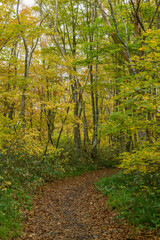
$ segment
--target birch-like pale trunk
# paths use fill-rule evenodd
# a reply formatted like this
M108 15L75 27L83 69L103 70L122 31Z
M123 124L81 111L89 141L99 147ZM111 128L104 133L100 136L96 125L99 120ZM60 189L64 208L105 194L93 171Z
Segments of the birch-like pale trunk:
M32 46L30 50L29 49L27 42L27 39L24 37L22 37L25 51L25 60L24 77L24 85L22 90L21 103L21 109L19 115L19 116L22 120L22 126L23 132L25 132L26 124L25 113L26 109L25 104L26 106L26 84L27 80L29 77L29 71L32 59L33 54L38 44L39 38L39 36L38 36ZM18 0L17 3L17 16L18 24L21 25L20 17L19 12L20 0ZM40 27L43 21L46 17L48 14L43 18L42 17L42 10L41 12L42 5L42 1L40 1L40 20L39 27Z

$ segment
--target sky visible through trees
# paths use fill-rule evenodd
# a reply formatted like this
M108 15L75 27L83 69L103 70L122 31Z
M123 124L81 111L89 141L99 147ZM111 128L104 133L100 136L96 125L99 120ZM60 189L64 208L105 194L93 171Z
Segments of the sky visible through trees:
M35 1L33 0L23 0L24 4L29 5L27 6L32 6L33 5Z

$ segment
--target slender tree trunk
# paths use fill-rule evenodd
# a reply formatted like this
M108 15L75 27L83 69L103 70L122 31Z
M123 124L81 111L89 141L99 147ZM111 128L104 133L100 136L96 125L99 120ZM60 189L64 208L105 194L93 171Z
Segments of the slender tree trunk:
M87 121L86 114L85 105L85 101L83 104L83 130L84 134L83 145L84 151L87 151L87 145L89 142L88 130Z
M69 107L67 107L66 114L66 115L63 121L62 120L62 125L59 133L56 145L56 148L58 148L60 139L61 137L61 135L63 131L63 126L66 120L67 120L67 116L69 111Z
M94 161L96 160L97 156L97 147L98 143L97 138L97 117L98 117L96 113L97 108L96 107L96 98L94 92L94 83L92 71L93 66L91 64L90 66L90 74L91 90L91 96L92 108L92 112L93 128L93 132L92 143L92 147L91 156Z
M78 96L77 97L77 92L75 92L74 95L74 116L75 120L74 131L74 140L75 146L78 151L81 149L81 140L80 129L80 125L78 121L79 121L78 111L79 109L79 103L77 98Z

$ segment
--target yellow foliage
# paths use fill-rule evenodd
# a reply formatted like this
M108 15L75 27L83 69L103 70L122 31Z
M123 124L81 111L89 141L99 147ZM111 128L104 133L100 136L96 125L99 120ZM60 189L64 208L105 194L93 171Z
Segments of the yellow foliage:
M135 171L138 171L144 174L148 172L156 172L160 166L160 153L158 150L158 145L157 145L153 147L145 147L132 153L123 153L122 156L122 161L119 167L125 169L125 172L128 173Z

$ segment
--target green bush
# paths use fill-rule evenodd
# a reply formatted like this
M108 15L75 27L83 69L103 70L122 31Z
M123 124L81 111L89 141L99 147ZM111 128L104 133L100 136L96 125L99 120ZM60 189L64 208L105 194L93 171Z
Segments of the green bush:
M160 200L159 179L159 175L158 173L154 175L147 174L143 176L138 173L133 174L125 174L121 172L111 177L104 178L97 182L96 187L105 194L109 196L108 202L112 209L117 208L119 212L119 218L124 218L135 225L141 228L156 229L160 228L160 205L159 198Z
M44 180L52 180L61 174L62 170L60 167L58 169L57 163L51 161L47 156L44 160L40 157L39 159L34 156L28 156L24 152L18 153L16 155L12 152L5 154L0 153L0 163L1 161L0 170L0 239L4 240L16 238L21 233L22 227L22 214L21 210L27 208L27 209L31 207L31 194L35 188L44 182Z

